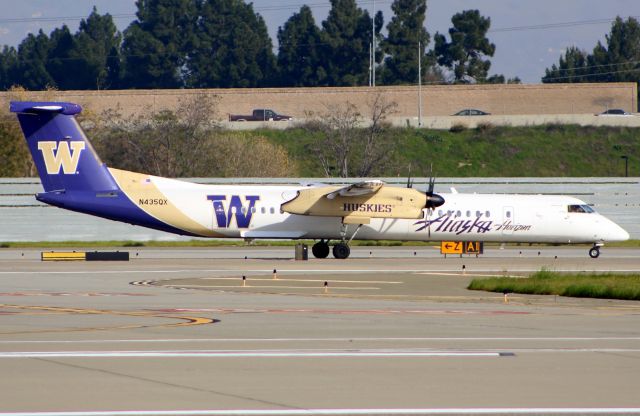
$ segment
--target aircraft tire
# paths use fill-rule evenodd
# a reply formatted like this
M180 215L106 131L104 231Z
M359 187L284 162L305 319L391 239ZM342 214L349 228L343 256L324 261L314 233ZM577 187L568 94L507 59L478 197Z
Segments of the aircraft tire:
M333 256L337 259L345 259L349 257L350 253L350 248L347 244L343 243L339 243L333 246Z
M599 248L595 247L594 247L589 250L589 256L592 258L598 258L600 254L600 252Z
M330 252L330 250L329 245L325 242L323 241L315 243L312 247L312 253L314 257L324 259L322 258L327 258Z

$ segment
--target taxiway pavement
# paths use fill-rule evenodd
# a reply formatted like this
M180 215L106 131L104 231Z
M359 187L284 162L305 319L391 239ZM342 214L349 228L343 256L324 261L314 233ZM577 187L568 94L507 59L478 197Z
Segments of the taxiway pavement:
M637 302L512 295L505 304L504 295L465 290L469 280L480 275L521 275L544 267L555 270L632 272L640 270L640 250L605 248L600 259L589 259L585 248L490 248L483 257L443 258L432 247L355 248L352 259L292 261L293 248L259 248L209 249L131 249L131 262L40 262L38 250L1 250L0 258L0 414L44 415L48 412L113 415L174 414L506 414L640 414L640 306Z

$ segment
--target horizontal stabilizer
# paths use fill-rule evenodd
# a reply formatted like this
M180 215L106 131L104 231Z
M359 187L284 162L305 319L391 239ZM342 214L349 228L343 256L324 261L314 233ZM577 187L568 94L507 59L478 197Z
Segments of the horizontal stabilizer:
M82 107L78 104L63 102L40 102L18 101L12 101L10 104L10 111L16 113L36 114L41 113L58 113L66 115L74 115L79 113L82 111Z

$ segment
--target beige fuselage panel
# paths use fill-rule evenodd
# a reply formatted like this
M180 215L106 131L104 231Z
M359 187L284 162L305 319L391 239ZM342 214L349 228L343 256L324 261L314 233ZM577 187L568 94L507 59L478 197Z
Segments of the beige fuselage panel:
M314 216L380 218L400 218L413 219L422 218L426 200L426 195L414 189L384 186L373 194L358 196L343 196L337 195L332 199L327 198L327 195L341 188L329 186L328 187L314 188L300 190L297 197L281 205L282 211L294 214Z

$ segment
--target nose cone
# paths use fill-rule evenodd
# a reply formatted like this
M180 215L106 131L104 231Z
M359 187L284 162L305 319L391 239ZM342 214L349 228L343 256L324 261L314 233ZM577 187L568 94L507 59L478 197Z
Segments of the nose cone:
M625 241L629 240L630 236L628 232L618 225L611 220L607 219L604 223L604 228L601 232L602 236L602 240L606 242L618 242Z
M612 231L608 241L616 242L617 241L625 241L629 240L630 236L628 232L616 224L617 229L613 230Z

